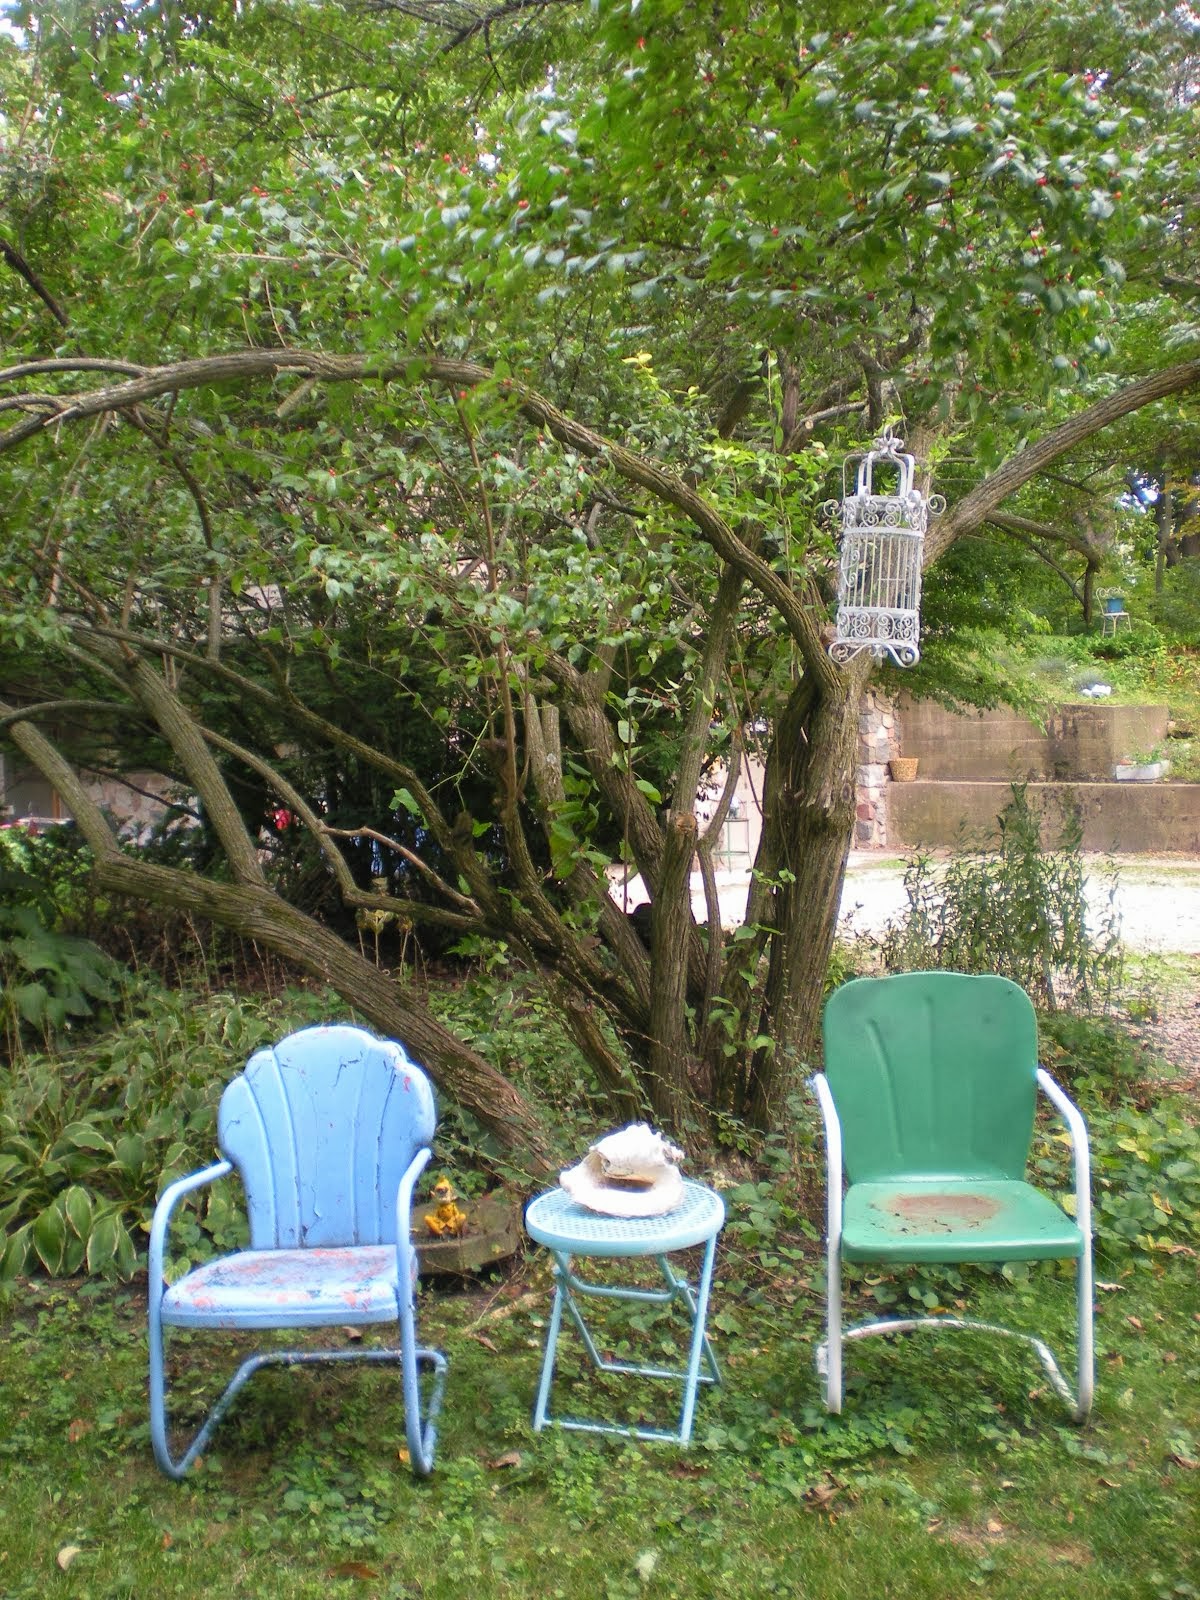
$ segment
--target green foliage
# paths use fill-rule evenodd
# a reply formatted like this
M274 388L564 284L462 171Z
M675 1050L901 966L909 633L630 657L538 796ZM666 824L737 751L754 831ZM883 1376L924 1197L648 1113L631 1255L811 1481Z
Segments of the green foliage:
M614 1121L593 1071L572 1036L544 974L531 973L512 960L504 946L472 942L467 948L480 956L480 966L463 981L436 988L430 1000L436 1015L512 1081L538 1107L560 1150L582 1150ZM487 1176L481 1168L504 1171L503 1154L493 1136L461 1106L443 1102L439 1108L439 1157L454 1174L456 1182L468 1193L486 1186ZM614 1034L608 1042L618 1060L621 1050Z
M1039 1022L1039 1041L1044 1063L1070 1086L1071 1092L1091 1107L1114 1107L1124 1099L1145 1098L1142 1086L1152 1081L1155 1065L1145 1048L1131 1036L1126 1025L1116 1018L1057 1011L1044 1013Z
M1123 955L1110 885L1109 908L1100 915L1098 928L1090 927L1085 888L1087 873L1081 850L1082 829L1077 816L1067 816L1055 847L1042 845L1042 821L1031 809L1025 784L1012 784L1012 797L997 820L997 833L978 841L963 840L942 869L923 856L910 861L904 873L908 907L901 923L891 925L882 942L883 963L891 971L939 969L1000 974L1020 984L1041 1005L1052 1011L1064 999L1084 1010L1109 1004L1121 978Z
M0 1026L6 1058L14 1062L31 1039L48 1047L53 1036L87 1018L116 998L122 973L115 962L89 941L63 930L89 900L85 884L86 862L52 834L37 836L13 827L0 829Z
M1181 1106L1159 1106L1140 1111L1127 1104L1112 1115L1090 1119L1095 1191L1095 1228L1100 1250L1113 1259L1131 1253L1155 1262L1177 1255L1193 1263L1200 1248L1200 1130Z
M226 1081L254 1050L280 1036L289 1015L313 1020L311 997L292 994L279 1004L243 1000L231 995L201 997L143 986L131 995L120 1026L70 1054L31 1055L14 1064L0 1088L0 1279L9 1279L40 1266L51 1275L67 1276L79 1271L127 1275L134 1270L158 1192L164 1184L209 1160L214 1149L216 1106ZM181 1217L177 1268L239 1238L241 1223L231 1191L220 1185Z

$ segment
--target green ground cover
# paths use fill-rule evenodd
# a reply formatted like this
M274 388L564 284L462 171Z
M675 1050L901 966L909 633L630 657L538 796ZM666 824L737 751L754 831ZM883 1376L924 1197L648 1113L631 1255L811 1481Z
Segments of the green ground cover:
M1131 1260L1098 1293L1099 1401L1091 1426L1075 1430L1024 1354L961 1334L855 1350L844 1417L824 1417L811 1367L820 1277L799 1233L796 1261L775 1216L778 1188L758 1198L769 1245L754 1245L754 1204L736 1203L722 1249L713 1320L726 1386L703 1396L693 1451L530 1431L529 1416L549 1287L544 1263L535 1255L508 1279L463 1293L438 1285L424 1293L423 1325L451 1354L451 1384L438 1468L429 1482L415 1482L401 1461L402 1421L384 1373L261 1373L238 1403L214 1453L180 1486L163 1480L151 1462L145 1414L143 1309L139 1285L35 1281L8 1300L3 1325L5 1512L0 1542L0 1591L5 1597L259 1595L461 1596L472 1586L494 1596L940 1595L1189 1597L1200 1593L1194 1534L1200 1511L1200 1316L1193 1260L1166 1255L1153 1266ZM952 1292L975 1310L1069 1337L1070 1286L1047 1272L1034 1280L973 1280ZM229 1348L213 1342L177 1388L180 1406L194 1414L229 1362ZM657 1343L665 1331L652 1323L641 1333Z

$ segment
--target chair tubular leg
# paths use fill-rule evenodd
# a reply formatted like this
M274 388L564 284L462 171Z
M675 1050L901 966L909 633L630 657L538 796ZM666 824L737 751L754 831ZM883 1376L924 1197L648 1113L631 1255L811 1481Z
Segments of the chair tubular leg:
M827 1251L827 1326L825 1343L818 1352L818 1371L825 1374L825 1405L830 1414L841 1414L843 1401L842 1316L842 1293L840 1252L835 1242L831 1241ZM822 1350L825 1356L823 1366L820 1359Z
M151 1439L156 1462L165 1475L177 1481L183 1478L196 1459L202 1454L239 1391L260 1367L273 1364L291 1366L354 1362L398 1364L401 1368L407 1444L412 1472L418 1476L428 1476L433 1469L438 1424L448 1364L440 1351L415 1346L410 1340L399 1348L325 1351L274 1351L257 1353L244 1360L180 1457L173 1457L169 1443L163 1330L156 1317L151 1324L149 1385ZM423 1414L420 1403L420 1370L422 1366L432 1374Z
M816 1351L816 1369L825 1379L825 1401L828 1412L838 1414L842 1406L842 1344L880 1334L908 1333L923 1329L954 1329L987 1333L1020 1341L1032 1347L1052 1388L1070 1410L1073 1421L1082 1425L1091 1413L1094 1391L1093 1300L1092 1263L1089 1250L1079 1259L1077 1282L1077 1383L1073 1392L1051 1349L1041 1338L999 1325L967 1318L943 1316L883 1319L842 1328L840 1271L836 1275L830 1262L827 1338Z

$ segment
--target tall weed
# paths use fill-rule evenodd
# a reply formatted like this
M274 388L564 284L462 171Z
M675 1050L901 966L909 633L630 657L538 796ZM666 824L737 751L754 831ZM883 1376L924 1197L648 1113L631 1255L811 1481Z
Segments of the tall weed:
M1101 1010L1113 1002L1121 982L1124 960L1115 901L1115 872L1108 873L1106 903L1093 929L1089 922L1081 823L1075 814L1067 814L1056 846L1043 846L1040 819L1031 811L1026 784L1013 783L1012 798L998 817L995 834L974 843L964 838L944 868L921 856L907 865L903 882L909 905L900 922L889 926L882 940L882 960L889 971L941 969L973 973L997 973L1019 983L1043 1009L1054 1011L1065 1000L1079 1010Z

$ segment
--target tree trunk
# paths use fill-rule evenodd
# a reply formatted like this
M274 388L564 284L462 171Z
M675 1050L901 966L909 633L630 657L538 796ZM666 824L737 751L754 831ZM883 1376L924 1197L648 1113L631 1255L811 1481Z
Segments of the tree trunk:
M689 1069L692 1059L688 1044L686 1006L689 947L693 924L690 900L690 873L696 845L697 823L692 812L671 812L668 821L661 876L651 915L651 958L653 978L650 1007L649 1090L656 1117L678 1133L682 1128L690 1098Z
M816 1057L829 952L834 939L847 858L855 826L857 740L861 697L873 664L865 653L839 672L831 684L801 683L794 691L780 724L771 757L764 830L777 875L764 1030L773 1038L773 1050L760 1052L754 1063L747 1117L759 1129L778 1125L787 1098Z
M1082 604L1083 620L1086 627L1090 627L1094 618L1095 592L1095 582L1099 565L1098 560L1088 556L1085 560L1085 568L1082 589Z
M487 1126L507 1152L539 1175L552 1171L545 1134L532 1107L511 1083L438 1021L419 998L380 971L331 930L283 900L268 885L219 883L194 873L144 862L122 851L108 823L69 764L39 730L21 720L8 729L9 737L61 795L94 854L96 882L112 892L198 914L266 947L328 984L383 1035L401 1041L444 1091Z

